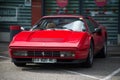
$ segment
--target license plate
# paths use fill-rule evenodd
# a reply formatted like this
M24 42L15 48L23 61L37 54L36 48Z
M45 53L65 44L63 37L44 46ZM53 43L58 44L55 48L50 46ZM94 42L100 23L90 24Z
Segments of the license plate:
M43 59L39 58L35 58L31 60L35 63L56 63L58 61L55 59Z

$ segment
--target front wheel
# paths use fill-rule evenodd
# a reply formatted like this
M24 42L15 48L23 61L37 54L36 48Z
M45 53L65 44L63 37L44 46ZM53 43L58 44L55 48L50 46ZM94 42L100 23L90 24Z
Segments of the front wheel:
M83 66L86 67L92 67L93 63L94 52L93 45L91 42L90 47L87 59L86 58L86 62L83 63Z

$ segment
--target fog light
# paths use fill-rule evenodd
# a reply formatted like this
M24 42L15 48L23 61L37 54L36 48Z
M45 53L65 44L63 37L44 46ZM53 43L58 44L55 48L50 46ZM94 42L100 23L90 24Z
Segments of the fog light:
M60 53L60 57L74 57L75 56L74 52L68 51L61 51Z
M72 57L75 57L75 54L72 54Z
M65 55L64 54L60 54L60 57L64 57Z
M28 56L27 51L17 51L13 52L13 55L16 56Z

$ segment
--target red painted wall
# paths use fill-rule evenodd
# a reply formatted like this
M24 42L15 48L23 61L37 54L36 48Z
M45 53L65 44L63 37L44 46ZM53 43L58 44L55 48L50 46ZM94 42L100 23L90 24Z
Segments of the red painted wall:
M32 0L32 25L33 25L41 18L42 14L42 0Z

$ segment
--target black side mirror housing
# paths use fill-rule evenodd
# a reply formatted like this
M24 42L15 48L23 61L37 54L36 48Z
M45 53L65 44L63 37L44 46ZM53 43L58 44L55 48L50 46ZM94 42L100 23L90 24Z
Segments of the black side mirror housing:
M26 30L30 30L30 28L26 28L22 27L21 28L22 31Z
M94 33L101 33L102 29L101 31L101 28L95 28L94 31Z
M26 29L23 27L21 27L22 32L24 30Z

